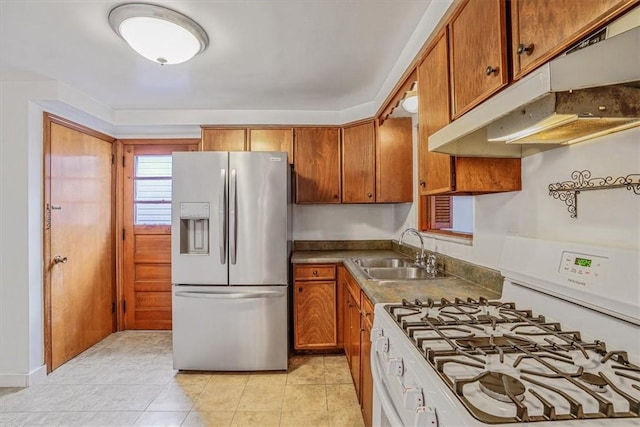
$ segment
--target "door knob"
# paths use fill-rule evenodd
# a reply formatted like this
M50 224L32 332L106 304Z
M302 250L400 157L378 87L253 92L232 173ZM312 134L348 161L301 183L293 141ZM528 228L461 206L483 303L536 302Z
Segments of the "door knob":
M55 256L53 260L55 264L62 263L67 263L68 260L67 257L62 257L58 255L56 256Z

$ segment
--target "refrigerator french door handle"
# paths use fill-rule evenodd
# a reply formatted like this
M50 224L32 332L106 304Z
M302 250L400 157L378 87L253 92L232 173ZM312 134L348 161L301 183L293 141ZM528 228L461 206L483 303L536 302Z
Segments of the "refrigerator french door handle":
M219 236L220 264L226 264L227 240L227 235L226 231L227 223L227 188L226 169L221 169L221 190L219 194L218 210L219 226Z
M229 228L230 234L229 240L230 248L230 263L236 265L237 239L237 212L238 208L237 203L237 173L236 169L232 169L230 179L230 209L229 218L230 224Z
M174 292L176 297L198 298L221 299L245 299L268 298L276 298L284 296L285 292L283 291L270 291L250 292L228 293L211 293L205 292L183 291Z

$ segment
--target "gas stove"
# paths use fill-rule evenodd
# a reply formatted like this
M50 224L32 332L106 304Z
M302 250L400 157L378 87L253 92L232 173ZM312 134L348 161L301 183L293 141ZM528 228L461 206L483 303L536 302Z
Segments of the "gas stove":
M492 424L517 425L524 423L559 426L640 426L640 309L637 256L630 269L620 272L619 265L627 263L633 253L581 247L557 250L555 244L543 244L539 253L557 252L558 263L548 268L558 271L559 280L531 280L533 276L552 276L539 267L532 244L539 248L540 241L524 241L519 238L510 248L503 266L506 278L501 300L489 300L483 297L433 300L429 298L393 304L376 304L372 342L372 371L374 378L374 425L469 426ZM581 298L575 298L570 291L562 291L563 278L573 278L563 270L570 253L581 260L596 258L589 255L595 251L599 254L598 278L589 279L579 290ZM612 304L605 301L625 293L613 288L599 299L584 297L593 294L602 282L619 273L627 274L630 285L626 300ZM533 263L521 264L525 252ZM519 277L518 282L506 274Z
M542 315L518 308L515 303L495 301L480 298L449 301L404 301L400 304L385 305L384 309L405 334L413 345L465 407L476 419L490 424L581 419L621 418L638 418L640 413L640 367L630 362L626 351L608 351L604 341L584 341L579 331L563 329L560 323L548 320Z

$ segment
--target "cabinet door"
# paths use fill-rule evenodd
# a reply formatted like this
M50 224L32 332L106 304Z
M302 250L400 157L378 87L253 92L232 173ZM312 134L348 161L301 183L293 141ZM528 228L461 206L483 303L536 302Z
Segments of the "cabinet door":
M373 203L375 199L375 131L373 121L360 125L347 127L343 128L342 147L342 203Z
M360 371L361 355L360 351L361 347L361 335L360 337L361 329L361 317L359 307L351 299L347 301L348 305L348 313L350 328L350 342L351 350L350 354L351 364L350 363L351 372L359 401L360 399Z
M350 368L351 370L352 358L352 352L353 354L352 345L351 325L350 320L350 308L353 304L352 298L345 281L343 283L343 293L342 297L344 302L343 305L343 343L345 354Z
M434 192L450 191L454 189L452 156L445 154L428 151L428 137L450 123L449 57L446 31L441 31L434 45L418 68L419 124L419 194L428 194Z
M336 323L336 281L296 281L294 295L295 349L309 349L337 347Z
M511 5L512 39L512 54L514 78L519 78L582 39L633 3L628 0L512 0Z
M413 159L412 124L411 117L386 119L378 128L376 140L376 203L388 203L409 202L413 201Z
M517 158L513 159L509 158L481 158L455 157L456 183L456 191L462 193L486 193L512 191L517 191L521 190L521 159Z
M202 128L202 140L200 148L200 151L245 151L246 129L230 129Z
M506 23L505 0L467 0L466 4L458 12L449 25L451 57L451 66L453 90L453 117L457 118L487 98L508 83L508 75L506 65Z
M248 141L249 151L263 151L286 152L288 156L289 165L293 163L293 142L293 128L281 129L276 128L270 129L257 129L253 128L248 130Z
M339 128L295 128L294 133L294 162L296 174L296 203L340 203L340 140Z

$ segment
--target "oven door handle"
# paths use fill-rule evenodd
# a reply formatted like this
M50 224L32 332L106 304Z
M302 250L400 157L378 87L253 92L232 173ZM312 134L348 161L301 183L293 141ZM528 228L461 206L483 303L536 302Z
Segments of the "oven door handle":
M373 363L371 363L372 375L374 383L374 386L378 391L377 395L385 415L392 426L402 426L403 423L394 406L390 398L390 394L382 379L379 359L375 353L373 355Z

